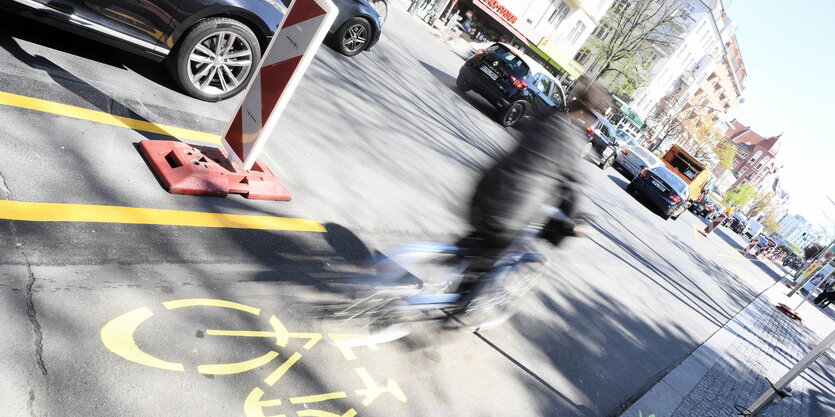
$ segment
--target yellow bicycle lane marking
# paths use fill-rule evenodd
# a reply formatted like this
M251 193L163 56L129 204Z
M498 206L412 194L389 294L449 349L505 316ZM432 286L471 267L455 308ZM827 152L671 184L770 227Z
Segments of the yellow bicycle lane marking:
M30 221L81 222L143 224L224 228L318 232L326 232L324 226L316 220L266 216L244 215L129 207L117 206L28 202L0 200L0 219Z
M220 144L221 140L219 135L165 125L114 115L108 113L55 102L18 95L4 92L0 92L0 105L4 105L32 110L104 124L175 137L186 140L190 140L214 144Z
M354 407L338 414L331 411L341 405L325 405L332 410L310 409L308 404L319 403L341 399L356 399L364 407L368 407L381 395L386 394L403 403L408 402L408 398L395 381L388 378L384 384L378 384L366 367L353 368L364 388L354 389L352 394L347 390L280 398L264 399L265 389L273 388L304 355L297 350L262 381L267 385L253 387L243 401L244 416L249 417L266 417L265 408L276 412L275 408L302 404L304 408L284 411L294 411L299 417L354 417L362 407ZM106 323L100 331L100 338L107 349L126 360L142 365L170 371L185 372L183 363L166 361L144 352L138 345L135 339L136 330L155 315L149 307L141 307L122 314ZM261 337L274 339L276 348L259 357L241 362L206 365L197 365L197 372L202 374L225 375L247 372L268 364L286 353L279 353L278 348L288 349L289 339L309 339L301 348L307 352L325 338L322 333L290 332L274 314L267 322L273 331L206 330L205 335L243 337ZM213 299L182 299L161 303L166 311L195 307L231 309L257 316L261 316L261 309L230 301ZM347 347L341 342L358 337L357 335L337 334L328 334L329 339L339 350L346 361L358 360L355 351L362 346ZM372 350L378 349L375 345L365 345ZM288 415L280 413L271 415L275 417Z
M219 135L140 120L114 115L108 113L41 99L24 96L0 91L0 105L20 108L48 113L98 123L168 136L180 139L218 145L222 143ZM259 153L271 161L274 167L278 168L279 166L269 153L262 149ZM287 178L287 173L283 173L284 177Z

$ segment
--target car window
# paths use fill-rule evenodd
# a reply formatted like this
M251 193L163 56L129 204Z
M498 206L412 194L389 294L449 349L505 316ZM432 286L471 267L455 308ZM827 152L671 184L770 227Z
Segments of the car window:
M647 162L651 162L652 163L657 162L657 157L647 150L643 148L639 147L635 147L631 150L642 159Z
M679 194L683 196L687 196L689 189L688 185L677 175L671 171L663 167L657 167L650 170L660 178L668 185L672 188Z
M629 145L634 147L637 143L634 137L621 129L617 128L616 130L616 134L619 139L625 142Z
M551 98L554 102L557 107L562 107L564 104L564 99L560 88L555 87L551 95Z
M605 123L601 121L600 121L598 125L598 130L600 131L601 135L605 137L607 139L611 139L612 137L612 133L609 128L609 126Z
M501 60L505 63L512 74L520 78L524 78L530 71L529 66L518 56L504 46L499 44L495 44L486 50L486 52L490 53L495 57Z
M550 95L552 84L551 80L548 77L541 74L537 74L538 79L535 80L535 85L539 91L546 95Z

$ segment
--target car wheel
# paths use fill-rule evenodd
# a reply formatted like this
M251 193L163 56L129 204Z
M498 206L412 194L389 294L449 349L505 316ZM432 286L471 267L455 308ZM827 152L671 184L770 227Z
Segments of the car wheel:
M385 22L387 17L388 9L388 5L387 1L383 0L371 0L369 3L373 6L380 16L381 21Z
M498 119L501 125L505 127L510 127L517 123L524 115L525 111L525 107L524 102L520 100L512 103L501 111L500 111L498 115Z
M593 147L593 143L589 142L583 148L581 156L584 158L588 157Z
M242 23L228 18L209 18L199 22L191 28L175 48L175 52L168 58L168 67L172 75L185 92L191 96L206 101L219 101L233 96L244 90L258 67L261 57L261 49L257 38L250 28Z
M334 35L334 40L336 43L336 49L345 56L354 56L363 51L371 38L371 27L368 21L359 17L355 17L350 19L337 30Z
M627 185L626 190L629 194L634 194L636 190L634 184L634 182L631 182Z
M458 89L464 92L468 92L471 88L469 84L459 75L459 76L456 80L456 85Z
M600 168L602 169L606 169L612 166L615 156L613 155L606 159L600 164Z

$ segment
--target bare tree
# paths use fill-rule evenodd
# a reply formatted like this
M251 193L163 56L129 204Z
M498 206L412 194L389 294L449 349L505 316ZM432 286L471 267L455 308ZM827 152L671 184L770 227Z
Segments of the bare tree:
M680 8L681 0L658 1L653 0L622 1L617 2L601 20L605 35L601 37L592 37L586 47L600 66L591 77L594 81L606 73L614 71L623 75L628 79L641 79L640 66L635 64L635 58L643 55L652 47L656 47L670 54L680 39L674 29L677 19L687 19L686 15ZM642 59L646 69L652 63Z

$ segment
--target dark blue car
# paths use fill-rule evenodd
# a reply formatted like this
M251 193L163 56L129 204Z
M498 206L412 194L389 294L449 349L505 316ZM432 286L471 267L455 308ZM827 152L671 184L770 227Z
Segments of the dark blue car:
M629 184L626 190L631 194L636 194L641 197L654 207L658 209L665 220L671 219L675 220L686 210L689 192L689 185L673 172L665 167L660 166L642 170Z
M185 92L194 97L208 101L218 101L235 95L245 89L259 64L262 55L287 9L291 0L1 0L0 7L25 16L56 26L110 45L160 61L165 60L171 74ZM336 50L348 56L367 50L379 40L383 21L377 10L366 0L333 0L338 9L338 15L330 30L330 40ZM385 6L385 0L373 0L377 4Z

